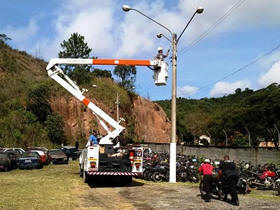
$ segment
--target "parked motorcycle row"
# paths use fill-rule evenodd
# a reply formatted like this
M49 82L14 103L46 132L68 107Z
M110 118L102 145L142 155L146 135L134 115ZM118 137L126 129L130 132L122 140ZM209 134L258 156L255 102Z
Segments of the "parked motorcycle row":
M248 162L242 161L236 164L239 169L239 180L237 184L237 188L239 193L249 193L252 187L254 189L267 190L277 190L280 196L280 168L274 164L269 164L254 166ZM145 150L144 155L144 159L143 166L144 170L142 178L148 181L160 182L169 181L169 153L157 153L150 150ZM176 161L176 180L179 182L189 182L198 183L201 177L197 170L202 163L205 158L188 155L183 155L177 154ZM218 171L220 160L212 160L211 163L215 169L213 173L214 180L213 185L214 194L216 193L219 198L220 196L221 183L218 177Z

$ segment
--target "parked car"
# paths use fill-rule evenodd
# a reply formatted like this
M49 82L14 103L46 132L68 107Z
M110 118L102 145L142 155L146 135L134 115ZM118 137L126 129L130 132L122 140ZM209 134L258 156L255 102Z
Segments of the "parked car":
M0 169L1 171L5 171L5 172L12 169L12 161L11 161L8 153L1 152L0 155Z
M37 168L43 168L43 164L42 160L40 156L37 152L33 152L27 151L29 152L25 152L19 159L18 165L19 169L25 169L32 168L30 169Z
M34 152L38 152L41 157L42 161L44 165L48 165L50 162L48 155L48 149L44 147L28 147L28 151Z
M66 155L67 155L68 159L71 158L73 160L75 160L79 157L80 153L79 149L74 146L65 146L61 148Z
M7 151L3 153L7 153L8 155L9 160L10 158L11 164L11 169L16 169L18 166L18 161L21 156L22 155L15 151Z
M31 148L31 150L29 147L28 152L37 152L40 156L41 160L44 165L48 165L49 163L49 159L47 155L47 153L40 149Z
M21 155L26 151L21 148L3 148L3 152L16 152Z
M52 149L54 150L49 150L48 153L49 159L50 157L50 162L52 162L54 164L68 164L68 160L69 160L66 154L60 149Z

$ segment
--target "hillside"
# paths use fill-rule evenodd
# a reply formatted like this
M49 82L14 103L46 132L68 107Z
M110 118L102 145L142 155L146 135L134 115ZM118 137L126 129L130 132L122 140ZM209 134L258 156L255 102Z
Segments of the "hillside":
M54 81L49 78L45 70L47 63L44 61L33 57L24 52L12 49L8 45L1 43L0 48L0 98L1 102L0 107L0 145L5 147L12 146L20 146L24 147L36 145L51 147L56 147L62 143L67 144L72 144L77 140L83 145L88 137L89 131L93 129L98 130L100 134L105 134L93 114L77 100ZM113 118L116 118L116 104L115 104L117 92L120 96L120 116L126 120L122 125L127 128L123 134L126 139L136 142L169 142L170 124L163 110L157 105L130 92L128 92L113 81L107 78L94 78L83 87L90 91L85 95L89 98Z
M280 130L280 85L276 84L271 84L271 85L263 89L255 91L247 88L242 92L241 89L237 89L234 94L218 98L203 98L198 100L181 98L177 98L177 134L180 140L191 143L196 138L203 135L211 136L212 144L221 145L225 145L226 136L228 139L228 145L233 146L247 146L249 141L249 132L250 136L251 145L258 145L259 141L273 141L278 144L278 136L277 129ZM157 101L164 109L168 116L170 116L170 103L169 99L164 101Z

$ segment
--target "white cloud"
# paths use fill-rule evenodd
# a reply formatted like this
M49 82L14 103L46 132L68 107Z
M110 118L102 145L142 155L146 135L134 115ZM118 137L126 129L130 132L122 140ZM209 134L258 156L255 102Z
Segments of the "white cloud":
M219 82L215 84L213 88L210 92L210 96L213 97L218 97L234 93L237 88L241 88L242 90L251 86L250 82L246 80L242 80L244 81L239 81L231 83L223 82Z
M56 35L55 39L51 40L49 38L45 38L40 41L41 48L45 48L43 57L48 58L56 56L60 48L60 44L63 40L67 40L71 34L77 32L85 37L85 41L87 42L89 46L92 50L95 56L102 54L111 53L115 51L114 47L116 46L114 42L114 37L117 29L116 25L117 23L113 8L115 7L115 2L111 0L104 1L100 0L96 0L93 2L89 0L75 1L77 0L73 0L69 1L63 1L62 7L59 9L57 18L53 22L53 29Z
M11 26L9 26L6 28L2 29L3 32L9 36L12 40L19 48L28 44L36 34L38 30L38 26L34 18L32 18L27 25L20 27L16 28Z
M279 61L274 64L273 65L265 74L261 76L259 80L259 84L263 87L265 87L271 84L272 83L280 83L280 61Z
M263 68L267 69L271 67L272 65L278 61L279 61L280 55L280 50L278 51L276 51L270 55L267 56L260 60L259 63ZM262 56L262 54L258 55L261 56Z
M187 97L196 93L198 89L197 87L191 86L186 85L186 86L181 87L177 87L177 93L178 97Z
M60 6L57 10L57 15L50 16L53 22L50 26L39 26L42 27L49 27L54 37L50 37L42 35L41 39L34 42L33 35L38 32L38 27L32 18L28 25L21 28L6 28L13 36L12 39L25 49L31 49L35 46L40 49L45 59L57 56L62 41L69 38L71 33L77 32L83 35L96 56L109 57L121 57L125 58L134 57L151 57L156 51L157 46L162 44L165 49L169 44L165 41L156 39L155 35L160 32L169 35L167 31L136 12L132 11L125 13L120 9L123 1L107 0L63 0ZM127 1L131 6L138 9L166 26L179 35L181 31L198 6L202 6L205 8L204 13L195 17L180 42L180 47L184 47L190 42L196 38L219 18L239 0L199 0L193 1L179 0L177 5L170 6L170 2L159 0L151 1L143 0L141 1ZM237 28L259 27L280 26L280 0L267 0L265 1L246 1L237 9L220 25L212 32L212 35Z

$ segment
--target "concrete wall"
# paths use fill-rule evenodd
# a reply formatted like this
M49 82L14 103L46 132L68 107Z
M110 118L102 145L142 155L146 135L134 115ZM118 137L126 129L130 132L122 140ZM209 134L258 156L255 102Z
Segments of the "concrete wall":
M213 159L222 159L225 154L229 155L231 159L237 162L242 160L246 161L250 161L253 165L259 164L263 164L269 162L280 163L280 150L273 148L234 148L216 147L186 146L177 145L177 154L194 155L201 157L207 157ZM169 144L145 144L149 147L154 151L159 152L169 152Z

